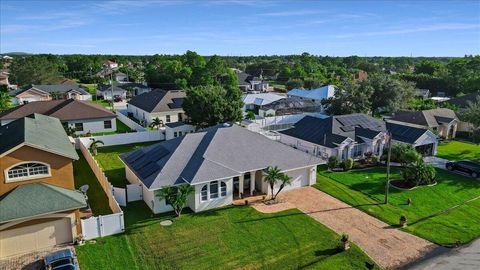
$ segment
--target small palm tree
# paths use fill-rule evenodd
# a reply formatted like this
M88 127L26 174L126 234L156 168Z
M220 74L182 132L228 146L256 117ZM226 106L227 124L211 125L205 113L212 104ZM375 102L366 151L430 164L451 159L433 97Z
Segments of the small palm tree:
M271 198L272 200L275 199L274 190L275 183L279 180L282 174L280 169L276 166L274 167L268 167L265 172L264 177L264 181L268 183L270 187L271 191Z
M97 150L99 144L104 145L104 142L99 140L94 140L96 139L92 138L92 142L89 148L90 150L93 154L93 156L96 156L98 151Z
M172 186L163 188L157 191L156 196L161 199L165 199L167 203L172 206L177 217L180 217L183 209L185 207L188 195L194 192L194 187L186 184L178 186Z
M154 128L155 127L156 127L158 131L159 127L163 125L163 121L161 120L157 117L153 119L151 125L150 123L150 127Z
M275 200L278 195L287 184L288 186L291 182L292 177L282 172L279 178L279 179L281 182L281 184L273 199Z

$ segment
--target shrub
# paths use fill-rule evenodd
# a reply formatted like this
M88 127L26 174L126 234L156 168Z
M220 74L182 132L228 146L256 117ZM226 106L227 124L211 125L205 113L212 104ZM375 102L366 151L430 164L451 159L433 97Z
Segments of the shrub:
M336 156L330 156L328 160L327 165L329 169L332 169L338 166L338 160Z
M377 164L378 162L378 157L376 156L372 156L370 160L370 163L373 164Z
M420 154L417 152L413 146L405 144L396 144L392 146L391 153L391 161L400 163L405 167L409 164L417 161L422 158ZM387 154L389 153L384 153Z
M352 158L350 158L346 159L343 163L344 166L343 167L346 171L351 170L353 167L354 162Z
M428 185L434 183L436 175L436 171L433 166L425 163L420 159L409 166L402 171L402 176L404 180L412 182L416 185Z
M341 241L343 242L347 242L349 239L349 235L347 234L342 234L341 237Z

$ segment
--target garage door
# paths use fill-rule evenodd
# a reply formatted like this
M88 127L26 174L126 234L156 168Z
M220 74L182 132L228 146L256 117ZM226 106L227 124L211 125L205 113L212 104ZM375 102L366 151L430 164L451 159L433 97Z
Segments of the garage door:
M72 242L72 231L69 217L57 220L18 228L4 231L0 231L0 258L26 253L54 246L59 244L70 243Z

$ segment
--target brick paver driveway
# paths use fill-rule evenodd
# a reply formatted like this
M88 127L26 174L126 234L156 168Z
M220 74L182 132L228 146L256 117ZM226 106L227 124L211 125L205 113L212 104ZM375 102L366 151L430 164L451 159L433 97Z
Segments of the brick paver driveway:
M305 187L291 191L285 192L279 196L288 203L293 205L300 210L340 234L345 233L349 235L351 240L361 248L375 261L382 267L386 269L394 269L420 258L437 247L437 246L428 241L397 229L327 194L312 187Z

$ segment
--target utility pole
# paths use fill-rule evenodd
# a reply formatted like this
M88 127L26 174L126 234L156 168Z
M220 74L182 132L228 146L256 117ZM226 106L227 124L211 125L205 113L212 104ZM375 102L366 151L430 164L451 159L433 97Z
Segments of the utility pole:
M113 70L109 70L111 71L110 75L110 79L111 93L111 97L112 111L114 111L114 98L113 94L114 96L113 92L114 94L113 87Z
M392 142L391 133L389 132L387 132L388 147L387 160L387 169L386 182L385 195L385 199L384 203L387 204L388 204L389 189L390 183L390 168L391 150L391 140Z

